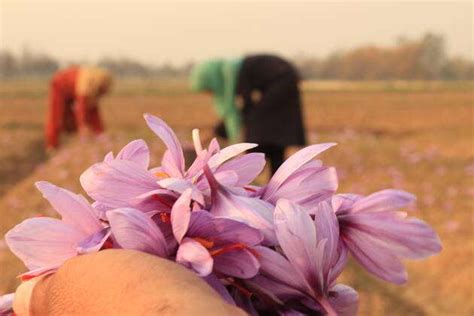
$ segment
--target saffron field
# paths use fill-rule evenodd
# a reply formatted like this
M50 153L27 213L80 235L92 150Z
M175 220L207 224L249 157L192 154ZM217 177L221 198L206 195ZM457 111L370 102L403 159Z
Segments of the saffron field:
M337 167L339 179L339 192L352 192L364 194L390 187L402 189L415 193L418 198L417 205L408 211L432 224L440 236L444 248L440 255L419 262L415 261L408 262L409 282L403 286L390 285L375 278L353 264L342 276L343 281L360 292L359 315L474 315L473 285L474 171L473 117L474 102L473 83L446 84L442 83L322 83L312 82L303 84L305 115L309 143L334 141L340 144L319 157L327 164ZM24 271L24 267L8 250L2 238L6 231L25 218L37 215L54 216L54 212L33 185L35 181L45 180L80 193L79 175L90 165L101 160L109 150L117 151L132 139L143 138L152 147L153 162L158 163L163 150L162 144L147 128L142 118L144 112L160 116L172 126L182 141L191 145L191 129L199 127L204 138L211 136L212 127L217 121L210 96L191 94L181 82L163 82L119 81L112 95L104 100L102 111L108 132L96 140L64 139L63 145L56 153L46 153L43 148L43 126L47 97L47 83L44 79L0 83L0 237L0 294L13 291L18 283L15 276Z

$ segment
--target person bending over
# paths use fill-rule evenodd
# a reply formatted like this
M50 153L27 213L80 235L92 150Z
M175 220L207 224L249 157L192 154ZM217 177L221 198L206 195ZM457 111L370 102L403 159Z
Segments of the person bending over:
M109 72L101 68L91 67L73 66L56 73L53 77L50 84L49 99L49 104L47 112L47 119L45 128L46 146L47 149L53 149L59 146L61 133L65 132L70 133L78 132L83 135L91 132L95 134L100 134L104 129L99 110L99 101L110 89L112 78Z
M213 94L216 111L223 121L214 129L217 135L229 139L234 142L238 139L241 132L241 123L243 127L243 136L246 141L260 144L254 151L263 152L270 161L272 175L283 162L285 148L289 146L303 146L306 142L302 115L300 94L298 86L299 76L295 68L287 61L279 57L271 55L254 55L238 59L227 60L221 59L208 60L197 65L191 73L191 88L195 91L207 91ZM236 97L240 97L243 103L241 110L236 104Z

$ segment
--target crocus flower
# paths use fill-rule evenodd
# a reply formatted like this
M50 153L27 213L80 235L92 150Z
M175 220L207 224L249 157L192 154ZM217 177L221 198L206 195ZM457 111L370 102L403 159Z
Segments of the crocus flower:
M329 206L320 209L313 220L306 209L287 200L280 199L277 203L274 216L275 231L281 248L285 256L273 250L263 247L257 248L260 258L261 266L260 273L253 279L248 283L283 302L299 302L294 306L303 305L307 308L332 315L352 315L356 313L358 297L355 291L346 286L334 284L336 279L345 265L347 258L344 248L340 246L338 224L334 213Z
M188 188L206 193L210 190L208 184L203 174L203 166L207 164L217 178L219 178L227 184L234 186L243 186L248 184L263 170L265 163L264 154L258 153L246 154L240 157L234 158L238 155L258 145L251 143L241 143L232 145L222 149L215 138L210 143L208 149L203 149L199 135L199 130L193 130L193 142L197 156L190 168L186 171L182 165L184 157L182 148L176 136L170 127L160 119L154 116L146 114L145 119L149 127L167 146L167 150L163 158L161 167L153 169L155 175L160 177L159 186L181 193Z
M98 218L98 215L83 196L75 194L67 190L58 187L47 182L37 182L36 186L57 212L61 215L62 219L58 219L42 217L27 219L9 231L6 235L6 241L11 251L24 262L30 271L24 274L25 278L56 270L65 261L70 258L81 254L98 251L103 245L109 235L108 231Z
M112 152L107 154L103 162L95 164L89 168L81 175L80 180L82 186L89 196L90 196L96 201L95 206L103 211L116 208L127 207L134 207L142 201L140 197L160 188L156 183L157 178L148 172L149 156L149 151L147 145L141 140L135 140L126 145L114 159ZM154 205L151 210L160 207Z
M336 195L332 200L332 205L339 222L342 240L354 258L367 270L384 280L398 284L402 284L407 281L407 273L401 261L402 258L416 259L425 258L441 251L441 244L438 236L429 225L419 219L407 217L406 213L397 210L413 202L415 198L412 194L398 190L383 190L365 197L351 194Z
M208 193L209 188L202 171L202 166L207 163L219 179L234 185L246 185L262 170L265 163L263 155L245 155L235 161L228 161L238 155L256 146L256 144L246 143L232 145L221 150L216 140L211 141L206 154L199 156L186 172L183 150L176 135L164 121L152 115L146 114L145 119L149 127L163 142L167 149L164 154L160 167L149 169L149 149L141 139L133 141L123 148L115 158L112 153L107 154L103 162L95 164L89 168L81 175L80 180L84 189L95 201L94 206L104 212L111 209L128 207L147 212L159 210L170 212L170 206L183 191L189 188L193 188L193 199L202 204L205 203L203 193ZM195 141L196 151L203 151L200 142Z
M239 191L234 190L219 183L211 171L208 166L204 166L204 172L211 189L211 197L212 201L210 211L213 215L232 219L243 222L261 231L264 236L266 244L272 245L276 244L276 240L273 225L273 205L260 199L244 195Z
M315 156L335 145L335 143L328 143L324 144L318 144L309 146L295 153L284 162L276 172L265 187L263 187L260 193L262 199L273 204L275 204L281 198L290 200L303 206L308 207L313 205L332 196L338 187L338 182L335 168L329 167L324 167L320 161L311 161Z
M398 284L406 282L406 272L400 260L424 258L440 251L441 245L437 235L427 224L398 210L414 200L414 196L403 191L384 190L365 197L353 194L334 195L338 185L336 170L313 158L336 144L330 143L309 146L297 152L284 162L267 184L261 187L251 184L266 165L263 153L244 153L258 145L250 143L235 144L221 149L215 138L204 149L197 129L192 134L196 158L187 170L183 150L175 133L165 122L147 113L145 119L149 127L164 143L166 149L159 167L150 167L150 151L144 140L135 140L123 147L118 154L108 153L103 160L87 169L80 178L83 188L94 201L92 205L83 197L45 182L38 182L37 187L60 215L61 219L39 217L25 220L7 233L5 240L11 251L25 263L29 271L21 276L25 279L56 271L68 258L112 247L137 250L175 261L198 274L228 302L237 305L251 315L267 314L294 315L320 314L331 315L355 315L358 307L358 295L352 288L335 282L346 265L349 253L370 272L383 279ZM0 314L11 312L12 295L0 296Z
M191 212L191 190L186 190L176 202L171 213L171 222L174 234L179 244L176 261L195 270L200 276L206 276L213 272L222 275L243 278L250 278L256 275L260 265L252 248L261 243L263 237L260 232L244 223L226 218L215 217L205 210L199 210Z

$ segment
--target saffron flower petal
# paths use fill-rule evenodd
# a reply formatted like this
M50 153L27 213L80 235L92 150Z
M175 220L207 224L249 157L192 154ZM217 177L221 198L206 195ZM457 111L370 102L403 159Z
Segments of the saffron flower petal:
M129 202L135 198L148 192L159 188L156 182L156 178L151 174L135 163L127 160L116 160L104 163L104 162L95 164L86 170L80 177L81 185L90 197L111 209L130 206Z
M184 178L184 173L185 163L183 151L180 143L177 137L171 128L162 120L155 116L149 114L145 114L144 117L146 122L149 127L163 142L167 148L167 151L163 157L162 166L165 172L169 175L173 177Z
M188 230L189 225L191 217L191 205L190 207L192 190L188 188L178 199L173 206L171 213L171 221L173 233L178 243L180 243Z
M366 197L340 196L334 197L332 203L340 225L342 239L350 252L359 263L370 272L387 281L397 284L401 284L407 282L407 273L401 261L404 258L418 259L430 256L441 251L441 243L438 236L429 225L418 219L406 217L406 213L397 210L415 201L414 196L409 193L398 190L382 190Z
M126 145L122 149L117 155L115 159L132 161L133 162L140 166L145 170L147 170L149 166L150 158L150 154L149 149L147 145L144 140L140 139L131 142Z
M102 224L98 218L98 214L83 196L76 194L47 182L41 181L36 183L37 188L61 216L63 222L73 226L82 231L86 235L91 235L103 228Z
M168 255L168 246L166 240L158 226L155 223L149 216L137 210L130 208L123 208L110 211L107 212L107 217L110 223L111 230L115 240L123 249L134 249L166 258Z
M336 145L335 143L326 143L324 144L318 144L309 146L299 151L294 154L283 163L270 180L265 189L263 193L262 198L266 200L270 200L280 187L290 176L307 163L317 155L326 150Z
M351 316L357 314L359 297L356 291L350 287L342 284L337 284L331 289L330 294L328 301L334 308L338 316Z
M215 271L229 276L245 279L254 277L257 274L260 267L260 263L253 253L247 249L243 248L217 255L214 258Z
M176 261L190 268L195 271L201 276L207 276L212 272L213 268L214 261L206 248L200 243L190 238L185 238L181 243L178 249L176 257Z
M227 189L218 182L207 166L205 166L204 171L212 191L211 195L212 199L212 205L210 211L214 216L225 217L244 222L253 227L261 230L265 238L265 242L269 244L275 244L276 240L273 225L273 220L272 216L273 210L273 206L265 201L245 196L238 195Z
M219 167L217 168L217 172L227 171L228 170L233 171L237 174L238 180L235 184L237 186L244 186L251 183L262 171L266 163L264 154L260 153L249 153L235 158L224 163Z
M6 234L5 239L8 246L13 253L31 270L46 268L54 268L59 267L62 263L68 259L78 255L77 248L80 242L87 238L88 236L73 226L55 218L34 218L28 219L17 225Z

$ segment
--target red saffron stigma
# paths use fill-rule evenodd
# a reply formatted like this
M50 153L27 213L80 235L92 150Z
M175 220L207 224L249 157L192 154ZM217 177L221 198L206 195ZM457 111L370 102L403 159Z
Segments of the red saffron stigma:
M107 249L112 249L113 247L113 242L109 239L107 239L104 243L102 247L102 250Z
M253 193L257 192L257 190L253 188L249 187L244 187L244 189L250 192L254 192Z
M217 249L210 251L211 256L217 256L231 251L238 250L246 249L248 248L244 245L240 243L236 243L236 244L229 245L222 248Z
M159 202L170 208L172 208L173 205L161 197L160 195L156 194L152 196L154 197L153 198Z
M230 281L232 280L228 281L238 290L244 295L248 298L250 298L253 294L250 290L246 289L246 288L235 281Z

